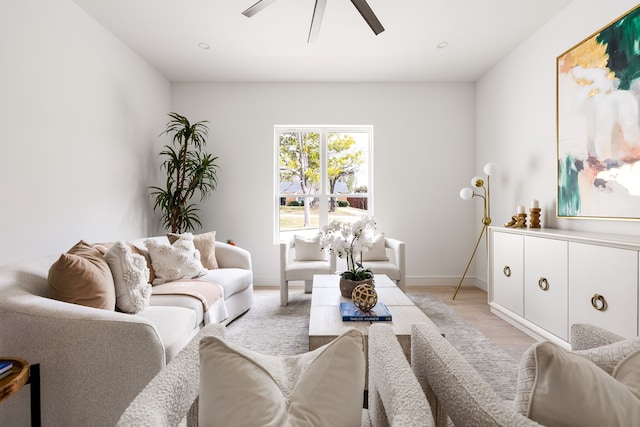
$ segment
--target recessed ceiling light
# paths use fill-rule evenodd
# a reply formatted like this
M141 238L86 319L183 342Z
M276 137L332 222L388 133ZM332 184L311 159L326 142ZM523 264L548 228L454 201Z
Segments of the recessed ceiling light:
M444 41L443 41L437 44L437 46L438 49L443 49L447 47L448 47L448 42Z
M210 45L206 43L202 42L197 45L202 49L206 50L210 49Z

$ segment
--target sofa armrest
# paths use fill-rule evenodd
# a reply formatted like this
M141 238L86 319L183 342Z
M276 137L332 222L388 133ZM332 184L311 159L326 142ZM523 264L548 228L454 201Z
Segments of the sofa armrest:
M225 327L219 324L209 324L202 329L176 356L165 368L161 370L135 398L127 408L118 421L118 426L177 426L185 418L198 396L200 383L199 379L200 373L199 343L203 337L210 336L225 338ZM197 416L197 411L194 411L193 416Z
M624 340L625 338L621 336L597 326L590 324L578 323L571 326L571 345L572 351L585 350L603 346L616 342Z
M406 287L405 266L406 262L405 257L405 243L399 240L391 238L385 238L385 247L390 248L393 252L394 256L392 261L398 268L400 272L400 279L398 285L400 289L404 292L406 291Z
M248 270L252 270L251 255L248 251L239 247L216 241L215 246L215 251L216 259L220 268L238 268Z
M3 326L0 332L0 346L5 354L25 358L30 364L39 363L41 376L41 405L42 417L51 425L114 425L128 404L137 394L165 365L165 355L163 345L157 331L151 322L138 316L70 304L27 293L18 294L12 293L15 289L7 289L9 294L0 305L0 322ZM19 425L25 413L29 413L28 393L21 393L0 406L0 425Z
M285 241L281 241L279 245L280 263L279 261L280 267L280 284L282 288L286 284L286 269L289 262L289 252L291 248L292 243L292 239L286 239Z

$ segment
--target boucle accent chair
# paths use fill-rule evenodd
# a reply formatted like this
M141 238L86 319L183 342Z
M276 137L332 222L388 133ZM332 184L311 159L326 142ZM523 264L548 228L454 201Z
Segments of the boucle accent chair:
M547 342L534 343L523 355L520 363L514 401L502 400L475 370L432 325L420 323L412 325L412 368L430 403L438 426L448 426L449 419L456 426L540 426L534 419L542 418L555 421L540 421L552 425L637 425L636 420L640 421L640 403L638 399L638 374L625 378L616 377L616 371L626 364L633 371L640 358L640 337L626 339L594 325L576 324L571 327L572 351L567 351Z
M517 427L539 426L540 425L515 411L512 402L505 401L497 395L480 375L441 334L439 330L432 325L425 323L412 324L411 349L411 364L415 375L423 388L431 406L437 426L448 426L447 415L456 427L465 426L473 427L492 426Z
M369 332L369 408L362 410L361 426L370 427L429 427L435 424L426 398L409 365L396 338L388 324L373 325ZM118 422L118 426L124 427L137 426L161 427L170 426L198 426L198 415L200 372L199 348L201 339L206 336L224 337L224 328L219 325L208 325L157 375L131 403ZM360 400L362 396L353 396Z
M436 425L425 395L410 366L391 326L387 324L378 323L370 326L368 349L369 354L368 411L372 427L426 427Z

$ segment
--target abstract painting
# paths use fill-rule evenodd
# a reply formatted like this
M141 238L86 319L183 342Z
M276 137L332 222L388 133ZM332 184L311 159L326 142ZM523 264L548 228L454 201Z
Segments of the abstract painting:
M571 218L640 219L640 5L557 57L557 216Z

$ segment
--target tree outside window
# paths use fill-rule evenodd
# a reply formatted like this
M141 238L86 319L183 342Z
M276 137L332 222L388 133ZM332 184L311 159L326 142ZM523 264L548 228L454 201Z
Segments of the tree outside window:
M277 171L275 238L276 243L290 234L315 233L332 220L355 221L363 215L370 214L372 209L370 190L372 176L370 169L372 154L372 127L276 127L275 132L278 164Z

